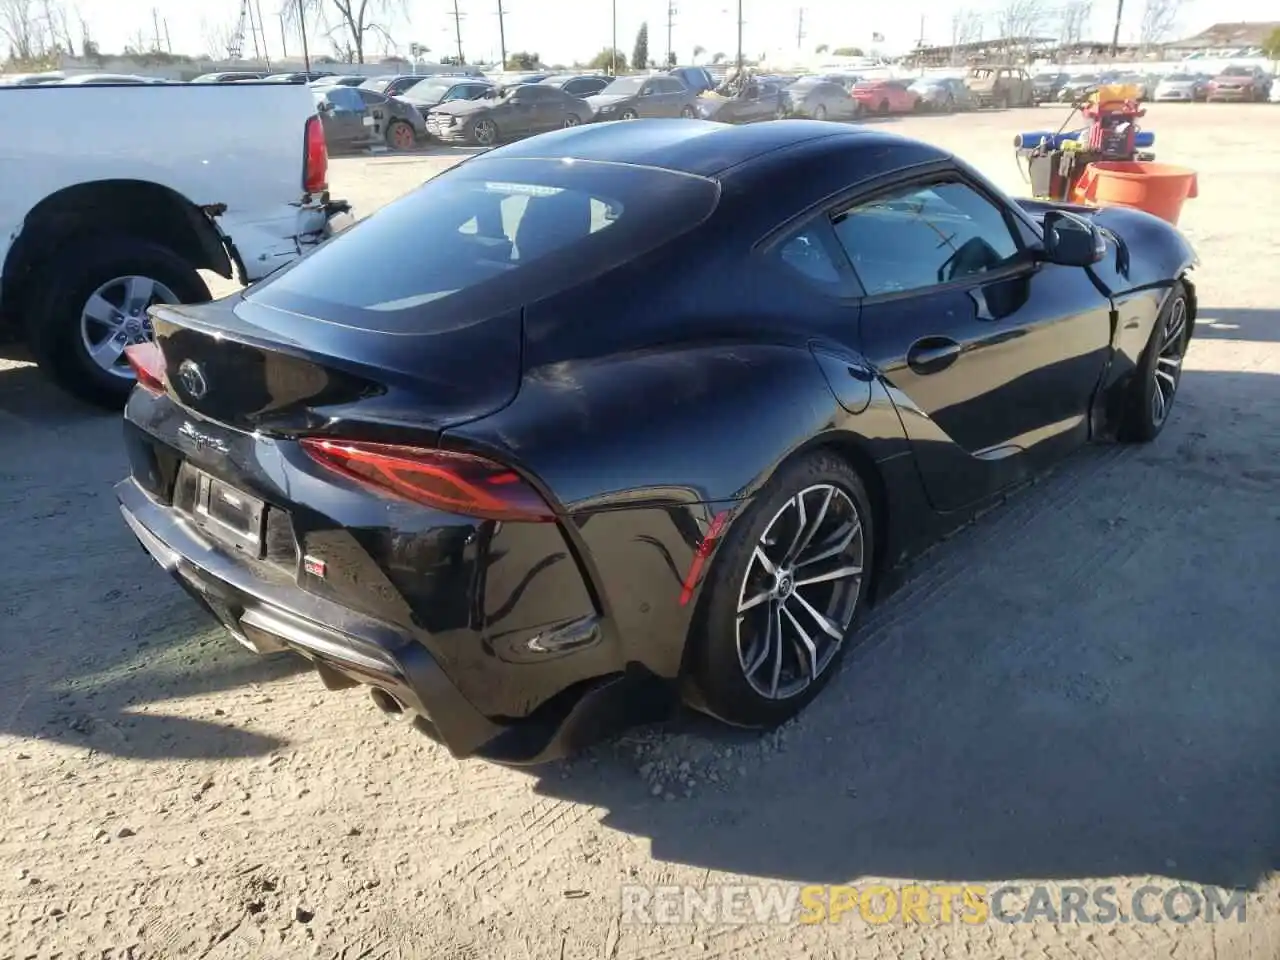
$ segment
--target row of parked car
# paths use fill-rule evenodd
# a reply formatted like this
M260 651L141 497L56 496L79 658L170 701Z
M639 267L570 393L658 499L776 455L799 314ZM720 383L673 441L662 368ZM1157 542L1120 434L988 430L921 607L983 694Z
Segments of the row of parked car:
M1059 71L1049 71L1037 74L1033 79L1037 102L1075 102L1101 85L1120 84L1138 87L1140 99L1161 102L1261 102L1265 101L1280 102L1280 82L1260 67L1247 65L1230 65L1218 73L1181 71L1160 75L1151 75L1135 72L1093 72L1074 75Z

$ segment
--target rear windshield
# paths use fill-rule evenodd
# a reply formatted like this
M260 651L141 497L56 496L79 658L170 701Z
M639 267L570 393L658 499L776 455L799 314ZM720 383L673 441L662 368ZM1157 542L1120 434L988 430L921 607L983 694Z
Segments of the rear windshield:
M393 334L429 334L483 320L561 291L637 257L699 225L715 207L720 190L713 180L665 170L594 161L482 158L467 160L341 233L290 266L246 291L248 301L354 328Z

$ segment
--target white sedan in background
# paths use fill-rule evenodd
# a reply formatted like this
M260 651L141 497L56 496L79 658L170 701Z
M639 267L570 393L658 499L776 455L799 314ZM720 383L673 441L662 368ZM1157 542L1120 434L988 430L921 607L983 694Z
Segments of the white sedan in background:
M1194 74L1180 73L1167 76L1160 80L1154 91L1153 99L1158 102L1192 102L1204 99L1205 89L1205 82L1203 78Z

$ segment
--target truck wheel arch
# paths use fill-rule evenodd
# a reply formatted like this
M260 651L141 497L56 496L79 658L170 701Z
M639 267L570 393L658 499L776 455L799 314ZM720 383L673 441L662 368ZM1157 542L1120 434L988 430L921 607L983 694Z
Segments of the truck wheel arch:
M168 249L199 269L210 270L230 280L234 275L233 262L219 230L203 210L171 188L152 182L133 180L103 180L76 184L49 195L34 206L24 219L22 229L8 250L0 277L0 306L7 315L18 316L30 292L27 285L45 263L71 242L79 242L92 235L125 235L153 242Z

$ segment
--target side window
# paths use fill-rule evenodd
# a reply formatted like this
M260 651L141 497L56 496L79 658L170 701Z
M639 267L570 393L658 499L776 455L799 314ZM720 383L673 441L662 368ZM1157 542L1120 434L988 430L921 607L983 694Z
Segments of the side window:
M960 182L945 182L922 187L906 187L850 208L834 218L835 234L848 256L868 296L914 290L948 283L1005 266L1020 253L1021 248L1002 212L974 189Z
M842 295L849 294L847 278L837 266L836 262L823 238L823 226L811 222L783 239L772 247L772 255L782 264L828 293Z
M346 112L362 112L365 108L364 102L354 89L347 87L337 87L327 93L327 97L335 106L338 110Z

